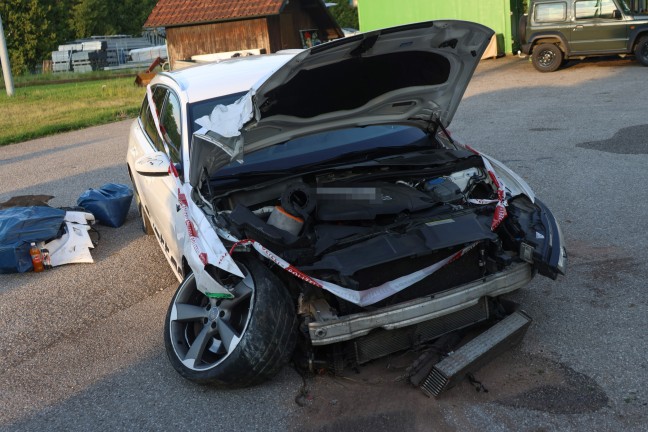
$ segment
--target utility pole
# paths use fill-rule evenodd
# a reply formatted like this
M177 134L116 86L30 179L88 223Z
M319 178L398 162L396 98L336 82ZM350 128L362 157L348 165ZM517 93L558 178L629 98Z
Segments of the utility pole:
M14 95L14 90L13 79L11 74L11 70L8 52L1 17L0 18L0 62L2 63L2 67L4 78L7 95L10 97Z

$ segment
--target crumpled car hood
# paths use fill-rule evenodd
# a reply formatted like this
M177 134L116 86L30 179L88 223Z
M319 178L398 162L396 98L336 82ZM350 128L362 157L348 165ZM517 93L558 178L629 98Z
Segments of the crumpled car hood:
M379 124L402 124L415 126L425 129L440 124L446 127L450 124L475 69L493 34L492 30L482 25L470 22L446 20L425 22L369 32L323 44L300 52L266 79L258 83L234 105L216 107L213 121L203 124L209 131L210 141L226 152L231 159L239 158L246 153L304 135L338 128ZM222 166L222 162L206 167L210 174Z

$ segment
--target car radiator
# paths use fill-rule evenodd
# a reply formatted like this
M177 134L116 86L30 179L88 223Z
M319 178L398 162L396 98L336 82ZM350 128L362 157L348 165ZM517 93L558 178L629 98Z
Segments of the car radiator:
M531 318L522 311L516 311L510 315L453 352L449 353L447 357L435 365L427 376L419 385L422 391L429 396L439 396L441 392L455 385L464 379L467 374L475 371L495 357L520 342L531 322Z
M360 364L433 340L445 334L474 324L489 319L489 310L486 298L482 297L475 305L441 317L410 326L392 330L376 329L366 336L355 339L352 343L352 357L356 364Z

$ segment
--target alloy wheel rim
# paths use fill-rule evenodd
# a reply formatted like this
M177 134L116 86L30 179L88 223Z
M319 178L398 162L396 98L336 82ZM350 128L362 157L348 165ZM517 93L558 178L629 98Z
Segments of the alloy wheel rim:
M240 266L245 275L244 279L237 278L237 282L231 285L231 292L236 296L232 300L208 298L197 289L195 279L192 275L175 298L172 307L169 319L169 328L171 344L178 359L187 368L196 371L206 371L217 366L230 356L239 344L248 326L251 316L251 311L254 300L254 284L250 274L244 267Z

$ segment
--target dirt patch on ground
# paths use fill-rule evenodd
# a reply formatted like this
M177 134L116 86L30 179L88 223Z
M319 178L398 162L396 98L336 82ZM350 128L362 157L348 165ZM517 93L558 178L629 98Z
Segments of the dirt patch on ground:
M598 411L608 404L608 397L600 386L590 377L574 370L562 364L540 357L532 357L527 355L527 361L531 368L525 368L522 364L518 366L519 379L526 382L531 388L512 395L499 397L495 402L502 405L518 408L523 408L556 414L574 414ZM530 375L525 379L524 374Z
M633 273L638 267L635 259L626 255L618 247L612 246L602 246L596 247L581 241L570 241L568 253L571 266L586 266L590 268L589 273L594 282L618 282L621 273Z
M634 257L627 256L620 248L613 246L594 246L582 241L570 241L568 254L571 268L584 270L581 284L592 294L588 304L596 308L607 309L611 307L611 299L617 292L616 286L620 284L625 276L636 274L642 267Z
M578 265L596 261L624 257L623 251L619 247L611 245L607 246L594 246L590 243L585 241L574 239L570 239L568 246L569 265ZM568 219L566 223L572 223Z
M465 407L483 404L492 404L514 408L521 408L560 414L572 414L597 411L608 404L607 396L594 380L563 365L544 357L531 355L515 350L504 354L475 373L475 378L483 384L483 390L465 380L455 387L441 394L439 398L429 398L408 382L406 369L417 356L413 353L378 360L340 378L324 375L305 378L306 388L304 397L299 398L302 410L296 430L305 432L350 431L421 431L430 430L430 425L435 425L434 430L445 431L462 429L460 418Z
M594 261L587 263L591 268L591 275L595 282L605 282L614 283L618 282L621 273L631 273L638 268L637 264L635 259L630 257L625 257L621 258L612 258Z

